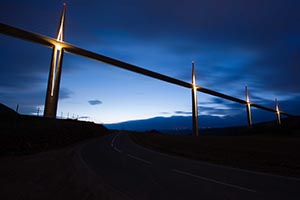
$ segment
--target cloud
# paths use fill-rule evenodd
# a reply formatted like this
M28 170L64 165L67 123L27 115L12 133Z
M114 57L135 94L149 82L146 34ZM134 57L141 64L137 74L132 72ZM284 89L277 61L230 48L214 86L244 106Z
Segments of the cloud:
M285 101L279 104L286 110L294 112L299 106L294 95L300 93L299 67L300 63L299 54L300 50L299 1L291 0L245 0L241 1L223 0L190 0L182 1L164 0L142 1L134 0L129 3L112 0L107 2L91 1L89 6L85 6L84 2L74 2L68 9L66 21L66 42L113 57L186 81L191 82L191 60L196 60L197 83L201 86L243 99L245 98L244 91L244 86L249 85L250 100L258 103L274 107L274 96ZM25 105L43 105L51 57L51 49L47 48L25 41L2 35L0 36L2 49L0 56L2 63L0 78L0 100L4 99L11 104L27 99L26 95L37 95L36 99L31 98L33 102L26 101ZM54 37L57 27L61 9L61 5L54 3L38 3L34 1L19 2L17 7L13 1L1 1L1 21L8 24L28 30ZM229 113L229 108L238 110L241 105L220 99L205 104L199 103L200 108L210 113ZM74 56L66 54L64 58L62 84L67 83L63 80L71 69L79 73L88 65ZM71 98L72 92L61 90L60 99ZM98 105L100 101L91 100L90 105ZM175 114L192 114L183 111ZM12 15L11 10L15 10L18 15ZM97 12L101 6L102 12ZM116 16L110 13L119 13ZM10 90L17 94L9 93Z
M299 98L300 100L300 94L297 95L296 94L293 98L286 100L280 101L280 98L279 101L279 109L286 112L291 114L294 115L300 115L299 112L300 114L300 103ZM274 106L274 101L273 104Z
M0 90L0 102L3 103L13 109L18 105L19 105L19 109L20 113L24 114L28 114L33 113L37 111L37 107L43 107L45 103L46 93L46 89L36 88L34 88L30 90L29 89L17 91L8 89L4 89ZM60 89L59 100L70 99L73 93L72 91L66 88L62 88Z
M0 102L13 109L15 109L18 104L19 106L19 112L23 114L28 114L33 113L37 111L37 107L44 105L45 99L45 91L38 89L37 90L20 92L8 91L0 91Z
M0 58L2 61L0 77L0 86L12 89L21 89L19 90L29 89L33 86L38 86L42 84L47 82L48 71L50 64L51 50L47 48L43 47L27 42L22 41L12 38L0 38L3 42L3 47L5 50L1 51ZM17 48L9 48L12 46L19 47ZM10 58L17 58L15 59L8 59ZM3 37L8 37L6 36L0 36ZM9 47L5 48L4 47Z
M252 80L262 80L261 89L266 90L271 90L283 93L292 92L299 92L300 79L297 77L300 73L300 60L299 56L300 48L300 44L295 43L291 42L288 38L283 38L284 42L281 41L267 47L261 56L257 57L252 63L249 63L248 69L250 76Z
M61 100L71 98L71 97L73 93L74 92L66 88L60 88L59 95L59 99Z
M89 100L88 102L89 104L94 106L95 105L103 104L102 103L102 101L96 99L94 100Z
M188 111L176 111L173 113L177 114L182 115L192 115L192 112Z
M170 112L159 112L161 113L159 114L166 115L170 114Z

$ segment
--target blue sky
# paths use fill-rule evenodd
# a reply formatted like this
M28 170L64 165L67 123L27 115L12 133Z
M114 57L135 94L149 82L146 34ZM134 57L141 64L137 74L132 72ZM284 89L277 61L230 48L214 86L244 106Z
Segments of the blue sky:
M65 41L80 47L185 81L191 82L191 60L195 61L197 80L198 85L244 99L244 87L248 84L250 101L274 108L274 99L278 98L282 110L296 115L300 115L300 12L300 2L292 0L245 0L241 1L229 0L192 0L176 1L166 0L162 1L120 0L98 1L68 0L67 5L65 36ZM79 117L101 123L110 123L161 116L191 115L191 91L98 62L66 53L64 57L58 115ZM0 101L14 109L18 103L22 114L35 114L38 107L43 111L51 54L51 49L4 35L0 35L1 48ZM1 0L0 5L0 22L48 36L55 37L63 2L59 0L43 1ZM204 94L198 93L200 121L202 115L207 115L225 118L246 118L244 106ZM253 121L275 119L275 116L254 110Z

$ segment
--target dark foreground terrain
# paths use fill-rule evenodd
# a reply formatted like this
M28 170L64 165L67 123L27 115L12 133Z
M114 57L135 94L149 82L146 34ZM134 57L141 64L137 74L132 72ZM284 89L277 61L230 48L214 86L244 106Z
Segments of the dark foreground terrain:
M64 147L89 139L102 136L108 133L108 131L104 126L90 122L85 122L74 120L51 119L39 117L22 115L17 114L17 113L1 104L0 109L0 156L9 155L23 155L36 153L48 150L56 149Z
M293 119L291 124L280 126L259 126L250 130L247 128L237 128L219 129L206 131L204 135L198 137L169 135L165 135L157 133L151 133L143 134L135 133L131 134L131 138L137 143L156 150L170 154L177 155L193 159L205 161L221 165L269 173L286 176L300 177L300 124L299 119ZM219 134L220 136L215 136Z
M85 142L108 134L108 130L101 125L88 122L82 122L74 120L60 120L29 116L20 115L0 103L0 200L46 200L54 199L61 200L70 199L74 200L95 199L118 199L119 195L114 192L110 187L103 183L101 178L94 175L92 171L88 168L82 160L80 152L80 148Z
M274 199L273 184L278 190L280 200L293 191L293 198L298 199L299 195L295 189L299 185L300 165L300 143L299 130L296 125L284 127L262 127L253 130L235 129L235 136L227 136L231 134L223 134L223 136L202 136L198 137L162 135L158 133L136 133L128 135L123 131L117 134L113 134L101 125L73 120L58 120L19 115L1 104L0 109L0 199L71 199L75 200L88 199L168 199L171 194L179 199L184 199L188 193L192 197L187 199L198 199L198 193L218 197L213 199L241 199L239 194L250 199L255 199L245 193L251 192L254 196L267 197L262 199ZM190 158L218 164L282 175L297 178L281 178L263 175L265 181L278 180L269 184L253 181L249 184L246 178L232 175L243 171L192 161L188 162L186 158ZM133 141L137 143L156 150L185 157L183 159L176 157L171 158L136 145ZM261 175L246 172L246 177L253 179ZM203 191L195 190L191 193L189 183L196 188L202 188ZM209 175L206 171L211 171L213 167L219 170ZM180 188L184 187L188 190L174 189L172 184ZM196 165L202 164L201 170L196 171ZM179 166L174 169L174 158ZM175 191L179 192L183 196L176 196ZM284 187L286 181L291 185ZM223 192L216 193L216 188ZM225 129L229 130L232 134L233 129ZM270 188L265 190L265 185ZM163 196L155 191L160 191ZM181 184L183 178L185 184ZM241 132L244 136L237 134ZM264 130L262 135L260 130Z

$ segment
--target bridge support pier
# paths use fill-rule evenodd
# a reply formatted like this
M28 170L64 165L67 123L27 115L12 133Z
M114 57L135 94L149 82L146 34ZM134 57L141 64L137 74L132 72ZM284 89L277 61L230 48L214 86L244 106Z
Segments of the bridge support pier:
M198 136L199 135L198 128L198 109L197 92L196 79L194 65L194 60L192 63L192 110L193 126L193 132L194 136Z
M63 54L63 49L58 50L57 46L53 47L52 58L51 62L49 75L48 82L46 97L44 115L46 117L52 118L56 118L57 108L58 103L59 91L61 75L62 68Z
M245 86L246 100L247 103L246 104L247 115L248 127L251 128L252 128L252 119L251 108L251 104L249 99L248 88L249 87Z
M277 124L280 125L281 125L281 118L280 114L279 105L277 98L275 100L275 107L277 119Z
M56 118L58 101L60 84L62 68L63 57L64 49L59 46L60 45L55 45L53 48L49 74L48 81L46 96L44 113L44 117L55 118ZM58 42L63 42L64 40L64 24L65 18L66 4L64 4L64 5L56 37Z

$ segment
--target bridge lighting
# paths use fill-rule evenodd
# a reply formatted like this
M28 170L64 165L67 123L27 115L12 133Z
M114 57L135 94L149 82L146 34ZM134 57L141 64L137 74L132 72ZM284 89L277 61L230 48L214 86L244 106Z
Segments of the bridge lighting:
M66 3L63 4L63 9L60 21L59 29L58 30L57 35L56 39L57 37L57 41L62 42L64 41L64 29L65 15L66 7Z
M281 124L281 118L280 114L279 105L277 98L275 100L275 107L277 119L277 122L280 126Z
M198 107L197 94L196 77L195 72L194 61L192 61L192 107L193 123L193 130L194 136L198 136Z
M248 122L248 127L251 128L252 128L252 122L251 107L251 103L249 99L248 88L246 85L245 87L246 103L247 116Z
M58 51L60 51L62 48L63 47L59 44L56 44L55 46Z
M72 54L81 56L118 67L130 71L147 76L186 88L192 89L193 117L193 126L195 135L198 135L198 110L196 93L200 92L225 99L238 103L246 105L248 116L248 123L252 126L252 122L250 108L254 107L271 112L276 113L279 125L281 124L280 115L283 115L292 117L293 115L279 110L277 99L276 102L276 109L266 107L249 101L248 90L246 87L246 101L235 97L199 86L196 85L196 81L194 69L194 60L192 63L193 67L192 74L192 84L181 80L152 71L103 55L80 48L70 44L64 43L64 24L66 5L65 3L62 14L56 38L52 38L41 35L14 27L6 24L0 23L0 32L7 35L30 41L53 48L53 52L50 67L44 114L44 116L54 118L56 117L61 72L64 50Z
M54 94L55 76L56 72L57 60L57 51L56 47L57 49L56 45L53 50L53 54L51 62L51 68L52 74L50 71L51 77L51 92L50 94L52 98Z
M57 32L56 39L57 42L54 43L51 62L50 67L49 77L47 89L46 100L45 105L44 116L47 117L56 118L58 100L60 83L62 67L63 55L64 51L63 46L59 43L64 42L64 30L65 20L66 4L64 3L59 25Z
M51 64L51 81L52 79L51 86L51 97L55 96L54 95L55 90L58 90L60 79L62 63L63 54L63 50L61 46L59 45L55 45L55 46L53 49L53 54Z

